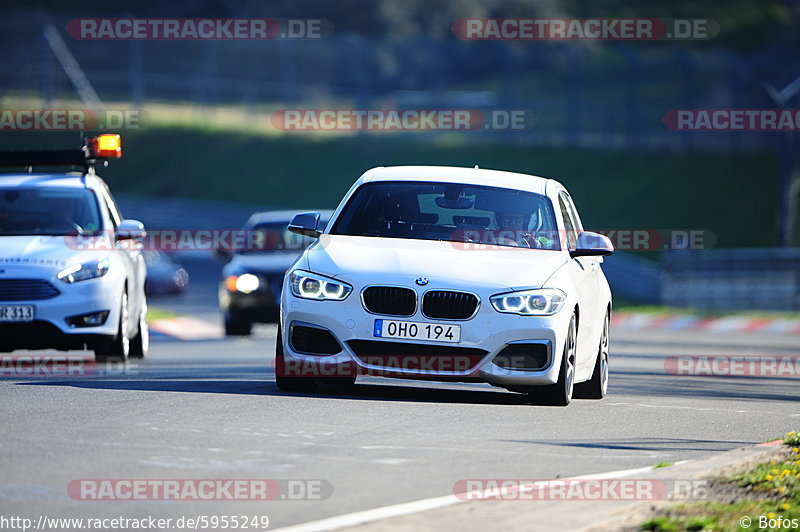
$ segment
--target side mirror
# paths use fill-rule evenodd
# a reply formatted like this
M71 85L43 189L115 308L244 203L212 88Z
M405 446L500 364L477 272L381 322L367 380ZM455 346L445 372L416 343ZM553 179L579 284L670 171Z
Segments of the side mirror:
M125 240L134 240L138 242L142 241L146 236L144 224L140 221L132 219L123 219L120 223L116 230L115 237L116 241Z
M322 232L317 229L319 223L320 215L318 212L308 212L295 215L291 222L288 226L288 230L293 233L314 238L318 238Z
M606 256L611 255L614 251L613 245L607 236L596 233L587 231L583 231L578 236L575 250L570 252L571 257L590 256Z

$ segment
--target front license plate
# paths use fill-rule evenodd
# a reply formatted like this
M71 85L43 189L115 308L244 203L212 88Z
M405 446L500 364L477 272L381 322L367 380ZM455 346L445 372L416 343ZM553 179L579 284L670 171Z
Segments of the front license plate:
M19 305L17 306L0 306L0 322L26 322L34 320L34 305Z
M461 329L460 325L453 325L377 319L374 322L374 336L384 338L417 339L453 343L460 343Z

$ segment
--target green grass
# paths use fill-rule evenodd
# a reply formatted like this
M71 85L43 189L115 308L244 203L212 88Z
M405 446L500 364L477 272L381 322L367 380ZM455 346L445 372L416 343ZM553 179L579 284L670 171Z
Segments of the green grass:
M442 136L378 134L342 137L296 133L273 136L197 126L154 126L123 134L123 158L100 171L116 193L153 194L239 202L284 208L333 208L359 175L373 166L418 164L470 166L515 171L559 179L571 191L587 229L706 229L715 234L717 247L752 247L776 245L777 164L773 153L749 152L723 153L533 147L503 136L480 142L468 134ZM0 134L0 148L11 146L43 147L59 142L61 146L76 144L78 134L38 133ZM752 182L759 182L760 192L754 195L749 189ZM657 260L657 252L640 252L641 256Z
M748 530L740 525L740 519L747 515L751 520L750 530L766 530L758 526L760 516L770 519L782 518L786 520L800 519L800 450L796 445L800 444L800 433L790 431L782 441L791 447L784 458L756 465L747 471L719 480L741 489L740 493L747 493L748 497L733 503L723 503L713 499L700 502L692 502L672 507L649 519L640 525L640 530L657 531L691 531L700 530L731 531ZM769 528L769 530L791 530L787 527Z
M178 314L164 309L158 308L152 306L148 306L147 313L147 321L151 322L163 319L167 319L177 317Z
M664 468L672 466L675 463L671 461L664 461L656 463L653 467L656 469L660 468Z

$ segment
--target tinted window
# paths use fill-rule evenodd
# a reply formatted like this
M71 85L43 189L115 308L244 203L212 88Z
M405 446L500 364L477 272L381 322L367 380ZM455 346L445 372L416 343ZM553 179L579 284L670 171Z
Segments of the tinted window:
M101 229L101 225L97 199L89 189L49 188L0 188L0 236L17 235L52 235L89 234Z
M293 233L289 232L287 228L289 222L281 222L279 223L270 223L258 224L248 229L259 233L259 237L251 241L256 242L255 249L249 249L239 252L246 254L282 251L296 251L304 249L314 241L314 239ZM324 221L320 221L321 225L324 225Z
M545 197L534 193L502 188L443 183L409 182L381 182L364 184L352 196L336 221L330 233L344 235L483 243L554 250L559 248L551 202Z

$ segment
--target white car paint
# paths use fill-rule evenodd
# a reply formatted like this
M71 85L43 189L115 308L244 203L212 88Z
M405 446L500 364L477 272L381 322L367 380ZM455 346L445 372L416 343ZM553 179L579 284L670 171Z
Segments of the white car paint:
M574 209L564 187L555 180L521 174L479 169L440 167L391 167L368 170L348 191L318 241L307 249L292 268L322 275L346 282L354 289L344 301L319 301L295 296L290 289L287 276L283 286L281 308L282 348L286 363L339 365L350 363L365 369L381 369L361 362L346 343L351 340L373 340L373 322L378 317L366 310L359 295L364 288L373 285L399 286L414 289L419 299L425 291L439 289L471 292L480 298L479 310L471 319L461 321L429 319L422 315L419 306L413 316L393 319L429 323L456 323L462 327L460 347L479 347L489 353L471 370L425 372L401 369L392 372L413 377L478 378L494 385L515 388L552 384L557 382L569 324L574 310L578 315L578 324L575 383L585 382L592 377L605 320L611 309L611 292L600 267L602 256L572 257L568 250L564 217L559 206L559 194ZM362 185L380 181L413 181L487 186L531 192L544 196L552 202L561 240L561 250L527 249L514 248L469 250L448 241L338 235L329 233L348 201ZM552 316L524 316L499 313L490 303L490 297L501 293L533 288L559 288L568 297L561 311ZM521 341L549 341L552 345L550 365L540 370L504 369L492 363L494 356L509 343ZM304 354L293 350L288 332L294 323L311 325L329 330L342 346L341 353L325 356ZM423 287L414 283L420 276L430 281ZM413 343L441 345L437 342L414 339ZM575 211L574 218L579 233L583 228Z
M34 305L34 321L53 325L64 336L52 338L51 348L61 349L75 337L85 339L90 350L95 341L107 341L117 335L120 321L122 296L127 287L129 321L126 333L130 339L135 335L142 315L146 312L146 301L144 293L146 267L138 247L127 240L115 242L114 230L122 220L106 184L98 176L74 174L21 174L17 175L0 175L0 194L14 189L58 187L83 188L91 191L97 199L101 215L100 236L91 239L61 236L23 235L4 235L0 231L0 280L45 280L58 289L58 295L48 299L26 299L24 295L12 299L2 298L0 305ZM67 283L56 276L70 266L106 258L111 262L107 273L100 277ZM110 312L104 324L90 327L72 327L65 321L68 317L106 310ZM9 338L0 338L0 351L12 349L25 349L24 345L8 345ZM16 324L7 322L11 332Z

